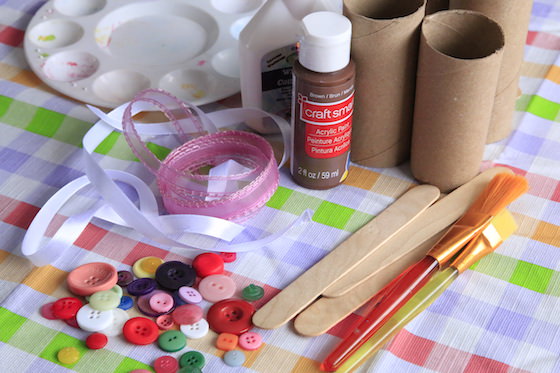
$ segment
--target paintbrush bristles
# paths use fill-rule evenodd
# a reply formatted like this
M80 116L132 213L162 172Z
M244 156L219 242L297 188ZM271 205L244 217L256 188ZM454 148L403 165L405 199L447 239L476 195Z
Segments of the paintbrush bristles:
M472 212L487 214L494 216L496 215L512 202L527 191L529 187L526 179L522 176L514 175L506 173L500 173L494 177L465 214L466 215Z

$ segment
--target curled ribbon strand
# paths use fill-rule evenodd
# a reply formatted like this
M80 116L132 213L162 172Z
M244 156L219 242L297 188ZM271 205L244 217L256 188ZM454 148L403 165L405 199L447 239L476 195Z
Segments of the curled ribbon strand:
M194 175L205 180L207 189L206 195L199 187L197 193L199 211L193 204L190 211L200 213L160 215L156 198L147 184L136 176L123 171L105 170L96 162L92 154L99 144L113 131L133 130L136 137L133 141L127 138L137 156L147 149L138 150L140 135L149 136L175 135L186 141L185 146L196 145L206 137L221 139L221 134L234 131L217 132L217 128L229 126L251 119L261 119L271 115L256 109L227 109L206 115L196 107L187 105L162 90L148 90L140 93L137 99L123 105L106 114L96 108L87 106L101 119L83 137L84 158L86 175L70 182L51 197L33 220L22 242L22 253L36 265L51 264L69 248L92 219L97 218L134 229L146 237L160 244L187 249L195 249L224 252L245 252L266 246L284 235L291 229L311 219L311 211L306 211L288 226L263 238L235 244L230 243L243 232L244 226L229 220L209 215L219 209L231 213L229 217L246 219L260 207L272 194L263 187L246 189L251 194L262 194L256 198L250 198L243 206L246 210L243 214L235 213L241 190L229 190L231 182L254 177L247 185L251 185L254 180L264 179L263 172L270 169L269 162L262 162L260 167L247 168L250 162L244 165L228 163L227 147L223 147L224 142L217 141L221 159L225 162L208 175ZM46 245L40 245L46 229L56 214L68 200L83 189L91 186L102 198L88 210L68 218ZM132 122L132 117L142 111L153 110L154 106L162 110L170 122L144 124ZM191 243L187 244L179 239L184 233L194 233L219 239L215 247L205 247ZM278 167L282 166L290 153L289 126L282 118L271 116L280 128L284 141L284 155ZM150 163L147 167L153 167L161 187L161 177L166 177L169 166L161 167L161 162L151 153L146 156ZM114 181L132 186L138 197L138 207ZM208 135L189 140L189 134L204 132L205 128ZM178 183L180 187L191 186L193 178L186 182ZM179 120L176 114L178 109L188 121ZM192 154L187 151L182 156L192 161ZM215 211L207 210L208 206L218 206ZM255 152L256 156L267 157L264 153ZM204 144L211 148L214 142ZM192 172L185 172L190 177L194 176ZM274 173L278 173L274 160Z

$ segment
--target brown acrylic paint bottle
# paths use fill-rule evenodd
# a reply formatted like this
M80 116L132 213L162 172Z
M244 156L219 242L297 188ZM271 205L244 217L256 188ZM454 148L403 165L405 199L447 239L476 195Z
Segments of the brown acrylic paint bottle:
M339 185L347 177L350 157L350 146L354 92L355 67L350 58L351 24L347 18L339 14L331 12L315 12L303 18L304 36L300 43L299 56L293 67L292 141L291 174L297 184L310 189L328 189Z

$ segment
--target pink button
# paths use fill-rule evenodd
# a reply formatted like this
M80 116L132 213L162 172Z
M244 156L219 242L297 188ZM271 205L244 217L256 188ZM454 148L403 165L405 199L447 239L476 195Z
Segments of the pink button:
M185 302L191 304L197 304L201 302L202 300L202 295L195 289L191 287L184 286L184 287L179 288L178 293L180 298Z
M55 302L49 302L51 303L44 304L41 308L40 310L41 316L45 318L45 319L52 320L58 319L53 313L52 307L54 303Z
M101 291L110 289L117 283L118 277L116 268L110 264L101 262L95 262L82 265L71 271L67 277L67 284L70 291L75 294L85 296Z
M156 318L156 323L158 327L162 330L167 330L172 328L174 324L175 324L171 315L167 314L165 315L161 315Z
M198 288L199 291L203 297L205 299L211 302L217 302L226 299L231 298L234 294L236 290L236 286L233 280L229 277L225 275L213 275L203 278L200 282Z
M182 305L176 308L171 315L172 315L173 321L177 324L181 325L188 324L193 324L201 320L203 316L203 312L202 308L196 305L186 304L188 305Z
M174 305L174 301L171 295L167 293L161 292L162 293L157 293L152 296L149 300L149 304L152 309L157 312L162 313L169 311Z
M239 336L239 340L238 343L241 348L245 350L249 350L249 351L258 349L262 344L262 338L258 333L252 332L247 332Z

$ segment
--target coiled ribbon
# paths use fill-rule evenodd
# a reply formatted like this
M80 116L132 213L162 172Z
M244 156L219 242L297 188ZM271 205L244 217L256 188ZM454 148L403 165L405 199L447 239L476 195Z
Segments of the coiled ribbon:
M244 252L263 247L286 234L288 230L311 219L311 211L306 211L292 223L280 230L263 238L234 244L229 243L241 234L245 227L237 222L250 218L273 194L278 184L278 168L284 164L290 152L289 125L282 119L257 109L228 109L206 114L196 107L185 103L164 91L151 89L140 92L131 102L124 104L107 114L93 107L88 106L100 119L83 137L85 175L67 184L51 197L40 210L30 225L22 243L22 253L36 265L52 264L70 247L93 218L132 228L148 238L160 244L182 248L224 252ZM146 182L131 173L117 170L104 170L95 160L92 154L102 141L115 130L123 133L133 152L156 177L164 205L171 215L160 215L156 197ZM264 120L268 116L279 126L284 140L284 155L277 167L270 145L259 136L243 131L227 131L217 132L217 128L232 126L250 120ZM102 198L86 211L69 217L60 227L46 245L42 245L43 237L49 224L67 201L82 190L91 186ZM159 140L161 146L176 147L162 162L154 155L143 140L142 136ZM137 113L155 110L163 112L168 121L159 123L134 123L133 118ZM187 232L220 239L213 248L179 239ZM138 195L138 205L133 202L115 181L130 186ZM208 174L198 171L212 166ZM192 138L192 133L204 135Z

